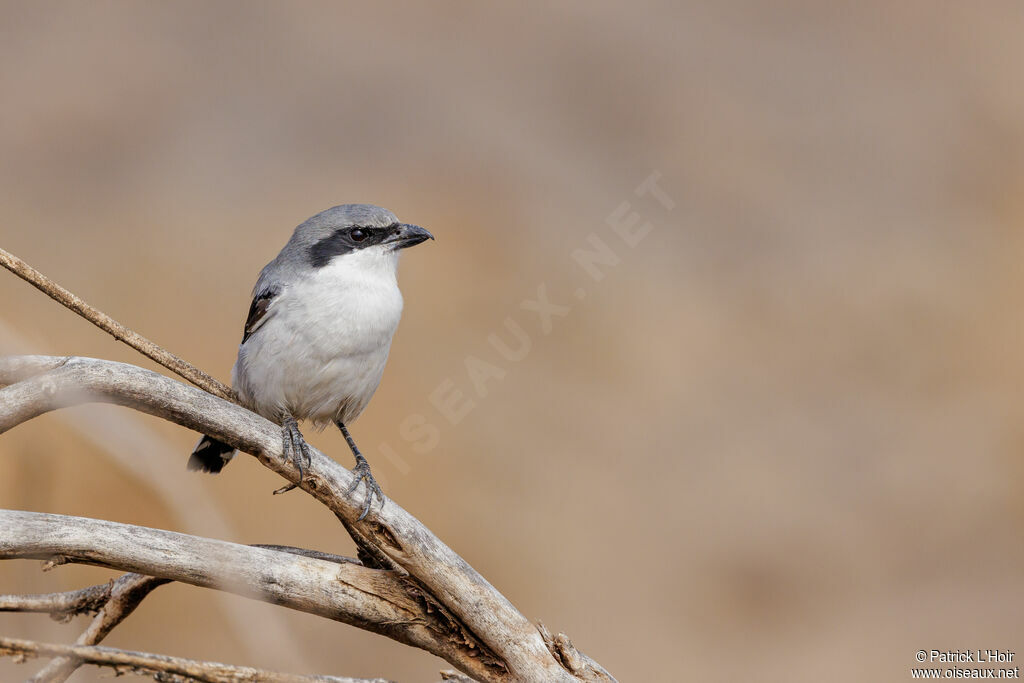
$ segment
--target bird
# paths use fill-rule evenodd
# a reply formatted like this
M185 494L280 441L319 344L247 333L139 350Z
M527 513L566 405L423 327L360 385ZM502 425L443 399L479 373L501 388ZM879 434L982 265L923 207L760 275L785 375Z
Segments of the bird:
M392 211L369 204L344 204L322 211L298 225L280 253L263 268L258 278L230 379L240 404L281 426L283 451L298 467L300 484L303 479L303 462L310 465L310 451L297 422L309 419L318 430L333 422L339 428L355 458L355 479L347 492L350 496L362 482L367 489L359 521L368 515L375 496L383 506L384 495L346 426L363 412L378 387L404 306L396 278L400 251L435 238L423 227L400 222ZM188 469L218 474L233 457L236 449L206 434L196 444L187 464ZM294 483L277 491L295 489Z

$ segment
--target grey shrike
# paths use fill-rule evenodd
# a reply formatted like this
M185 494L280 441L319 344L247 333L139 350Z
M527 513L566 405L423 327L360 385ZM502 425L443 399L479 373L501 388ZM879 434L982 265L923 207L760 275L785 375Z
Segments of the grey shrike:
M301 483L303 474L302 461L311 462L308 447L298 427L297 420L310 419L318 429L332 421L339 427L355 457L355 479L349 493L365 482L366 498L360 520L366 516L376 495L383 503L383 495L346 426L363 412L379 384L404 303L396 281L400 250L434 238L425 228L402 223L389 210L366 204L347 204L323 211L299 225L277 257L262 269L253 291L253 298L232 373L232 384L242 404L281 426L284 452L298 466ZM187 468L217 474L234 455L233 447L205 435L192 452Z

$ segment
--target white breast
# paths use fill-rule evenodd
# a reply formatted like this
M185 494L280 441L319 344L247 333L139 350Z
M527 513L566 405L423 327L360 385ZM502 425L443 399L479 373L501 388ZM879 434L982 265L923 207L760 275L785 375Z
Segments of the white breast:
M380 381L403 304L396 277L397 253L374 247L336 257L330 264L314 271L283 289L269 305L267 321L242 344L231 377L240 397L257 412L275 421L284 410L298 419L311 419L320 426L331 420L352 421L364 410Z

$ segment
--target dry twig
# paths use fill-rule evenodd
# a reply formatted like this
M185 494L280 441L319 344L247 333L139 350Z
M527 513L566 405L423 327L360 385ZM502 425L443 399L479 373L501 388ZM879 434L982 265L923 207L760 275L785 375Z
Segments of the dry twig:
M64 622L79 614L93 614L100 610L110 597L113 589L113 582L77 590L57 593L26 595L0 595L0 611L19 612L45 612L56 620Z
M0 248L0 264L55 300L128 345L206 391L223 399L234 400L234 393L230 388L185 360L175 355L93 307L76 295L47 277L18 257Z
M176 683L244 683L391 683L384 679L361 679L327 676L306 676L274 672L213 662L201 661L96 646L52 644L14 638L0 637L0 655L22 657L57 657L75 659L96 665L113 668L117 675L132 673L150 676L157 680Z
M89 646L98 644L137 607L140 602L155 588L168 582L168 580L133 573L122 576L109 585L109 596L88 627L76 641L77 645ZM82 660L69 656L61 656L54 659L30 679L26 683L62 683L82 664Z

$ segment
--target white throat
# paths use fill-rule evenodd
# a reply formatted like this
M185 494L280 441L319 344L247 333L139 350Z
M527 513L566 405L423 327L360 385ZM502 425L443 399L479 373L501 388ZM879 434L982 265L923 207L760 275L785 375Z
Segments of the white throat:
M397 270L400 251L390 248L391 245L377 245L333 257L330 263L317 270L325 271L329 270L333 273L340 274L347 270L353 277L361 274L366 278L382 277L397 280Z

